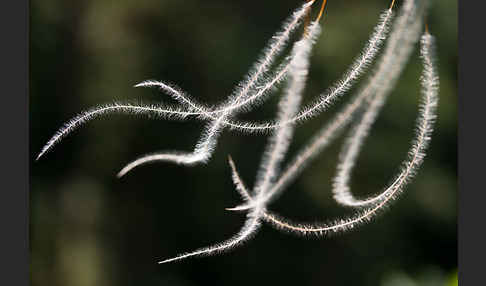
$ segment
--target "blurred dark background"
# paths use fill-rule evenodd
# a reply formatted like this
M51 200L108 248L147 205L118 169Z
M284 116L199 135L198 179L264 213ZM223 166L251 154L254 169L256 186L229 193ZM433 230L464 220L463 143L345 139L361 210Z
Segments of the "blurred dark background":
M351 232L319 239L310 239L279 232L265 225L253 240L227 254L187 260L176 264L157 265L158 260L224 240L239 230L245 218L244 214L226 212L223 208L237 205L240 200L232 185L227 157L231 153L249 187L253 184L266 137L224 131L212 160L206 165L185 167L164 163L151 164L136 169L120 180L114 176L125 164L143 154L161 150L192 150L204 123L193 120L180 122L121 115L114 115L90 122L70 136L37 163L33 161L41 148L61 125L82 110L112 101L171 102L168 96L155 90L132 88L146 78L175 82L199 101L213 103L223 100L251 66L271 36L300 1L154 0L85 1L31 0L30 53L31 166L30 221L31 276L33 285L264 285L457 285L457 263L457 153L456 149L457 125L457 2L452 0L434 1L427 19L430 30L437 38L441 82L439 116L428 155L418 174L402 196L385 214ZM378 192L393 178L406 154L413 135L419 95L420 60L416 51L367 140L353 175L353 193L362 196ZM341 75L363 46L380 14L391 2L386 0L330 0L322 23L324 30L314 50L306 97L308 102ZM349 213L332 200L330 185L341 143L340 138L312 163L271 208L277 212L300 221L321 221ZM291 157L338 108L339 104L319 117L299 126L287 159ZM256 111L240 118L257 119L274 117L277 95ZM314 17L318 9L319 2L313 8Z

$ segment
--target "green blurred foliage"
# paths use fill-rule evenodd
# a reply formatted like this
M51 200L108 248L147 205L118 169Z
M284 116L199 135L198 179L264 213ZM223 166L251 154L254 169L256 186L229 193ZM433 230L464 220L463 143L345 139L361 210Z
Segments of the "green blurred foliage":
M226 158L231 153L249 186L253 182L266 137L224 132L212 161L205 165L190 168L161 163L140 167L121 180L114 178L118 170L137 156L159 150L190 150L198 138L203 123L195 121L179 122L115 115L91 122L67 138L44 158L31 164L31 285L388 285L450 285L450 273L457 270L457 147L457 2L452 0L434 1L427 19L430 30L437 38L441 82L439 116L429 153L422 168L403 196L383 215L371 223L346 234L311 240L280 233L267 226L249 243L227 254L160 266L155 261L189 250L223 240L237 231L244 221L244 215L226 212L223 208L239 204L239 199L232 185ZM214 103L223 100L251 66L266 42L300 1L146 0L93 1L31 0L30 68L31 159L62 123L79 112L93 106L118 100L129 100L145 102L170 101L169 97L154 90L131 88L137 82L152 78L176 83L200 101ZM392 178L405 156L413 134L419 94L420 61L415 53L366 142L354 173L352 186L356 195L376 194ZM362 47L381 13L390 3L384 0L330 0L322 23L324 31L315 48L306 96L308 102L339 77ZM275 204L273 209L289 217L306 221L323 220L347 213L332 200L329 187L342 140L338 140L316 160ZM298 129L288 158L292 156L336 110L337 106ZM274 115L276 96L261 108L241 118L269 118Z

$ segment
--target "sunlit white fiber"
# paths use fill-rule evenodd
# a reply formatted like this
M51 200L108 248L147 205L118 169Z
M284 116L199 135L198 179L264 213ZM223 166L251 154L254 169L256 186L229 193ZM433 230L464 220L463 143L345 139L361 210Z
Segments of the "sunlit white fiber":
M289 75L285 92L279 104L278 119L285 120L293 116L297 113L301 102L309 67L309 58L312 47L320 33L320 27L317 22L313 22L308 28L306 37L302 40L296 43L292 51L292 60L289 71ZM257 176L257 180L253 190L255 199L248 203L254 208L257 204L264 204L266 200L263 200L265 193L274 182L275 177L279 174L280 164L284 157L290 143L293 133L294 125L284 125L274 131L267 145ZM238 175L233 165L233 176ZM228 210L239 210L237 207Z
M215 148L221 131L224 126L223 124L235 111L227 109L205 127L203 133L197 143L193 152L180 155L164 152L146 155L130 163L119 172L119 176L122 176L136 167L154 161L169 161L180 164L186 164L191 165L197 163L205 163L210 159ZM282 32L277 33L270 42L269 46L264 52L262 59L257 62L243 83L239 84L237 88L227 101L226 107L235 105L241 100L245 99L263 74L266 72L284 46L288 39L291 32L295 29L307 10L314 1L311 1L303 5L293 13L289 20L285 23ZM174 95L177 91L176 89L169 89L169 94L173 96L177 99L186 102L186 99L182 93ZM198 105L194 104L190 106L197 109ZM162 86L167 89L167 84ZM199 110L204 112L204 108Z
M203 131L202 137L199 140L193 152L185 152L175 151L169 152L169 151L150 154L145 155L129 163L121 169L117 175L120 178L135 168L139 166L157 161L163 161L190 166L199 163L206 163L209 159L216 145L219 134L217 127L220 121L216 121L216 123L210 123Z
M199 111L195 114L199 115L201 111L209 109L201 104L195 102L195 100L190 99L189 95L181 89L175 85L154 80L146 80L134 86L135 87L158 87L164 91L176 100L182 103L185 103L190 110L195 111Z
M137 87L146 87L157 86L167 93L175 99L191 108L199 111L201 115L217 120L213 114L227 112L244 106L259 98L272 87L283 79L290 66L290 60L287 58L274 75L265 79L265 75L277 56L285 46L291 33L299 26L303 17L308 9L315 1L310 1L305 3L300 7L284 22L282 30L276 33L271 39L267 46L264 50L262 58L256 62L244 81L238 84L238 87L230 98L218 108L212 111L189 98L188 95L172 85L163 82L152 80L148 80L134 86ZM254 94L250 97L246 96L255 88ZM235 100L243 96L248 97L244 100Z
M115 113L136 114L141 114L169 119L167 118L175 118L180 120L192 114L191 112L177 108L168 107L159 105L137 105L126 103L114 103L96 107L86 111L82 112L63 125L50 139L43 147L36 159L37 160L52 148L66 136L88 121L104 115Z
M172 258L160 261L159 264L172 262L195 256L212 255L230 250L248 240L257 233L261 225L261 221L266 210L263 204L260 204L249 211L244 225L238 233L226 241L214 245L178 255ZM244 197L252 200L249 193L238 174L230 157L229 161L232 169L233 179L239 193Z
M291 125L287 126L284 125L277 129L272 135L267 146L262 160L257 177L257 181L254 187L254 193L253 198L249 193L237 172L232 160L230 160L230 165L232 169L233 180L237 190L248 204L244 207L227 208L227 210L239 210L251 208L254 209L266 206L265 193L274 182L274 178L279 174L279 166L284 157L290 143L293 132L294 126ZM278 120L285 120L295 115L299 108L308 73L310 52L321 30L318 22L313 22L308 28L306 37L302 40L296 43L292 51L292 61L290 66L287 87L284 95L279 103ZM264 211L259 214L263 215Z
M264 132L270 129L274 129L284 125L293 124L300 121L304 121L309 118L316 115L326 109L332 103L352 87L359 77L363 73L373 60L377 54L381 45L387 34L390 21L393 17L393 13L390 8L380 15L380 20L370 38L364 48L360 56L355 59L351 66L338 82L331 87L328 91L321 95L317 101L307 107L302 109L299 114L287 120L262 123L240 122L225 122L225 124L232 128L247 132Z
M408 0L404 4L399 15L395 21L384 51L378 62L378 66L376 70L366 83L353 98L339 113L312 138L311 142L300 151L294 159L290 162L277 181L263 199L266 200L273 200L304 170L306 166L336 138L349 123L353 116L366 101L378 94L387 95L395 84L398 77L410 56L414 44L419 39L422 20L421 20L423 9L418 14L414 6L414 0ZM246 203L235 208L239 211L253 207L251 203Z
M203 120L218 120L218 114L231 111L235 112L240 109L242 109L246 112L250 110L259 103L266 99L271 90L275 88L279 83L285 79L290 67L291 57L287 57L281 65L269 76L264 77L261 84L252 88L252 95L231 104L221 104L221 107L213 108L206 107L192 99L184 92L179 88L174 85L154 80L146 80L134 86L137 87L157 87L169 94L175 99L187 106L191 112L189 115L197 115ZM232 121L223 120L224 125L231 125Z
M389 39L395 43L400 43L400 47L385 54L382 62L385 69L389 71L381 77L379 83L374 85L378 87L371 100L367 105L367 109L356 124L352 129L345 143L340 155L337 169L337 173L333 181L333 192L335 200L339 203L346 206L365 206L376 203L384 198L383 194L363 199L357 199L351 194L349 183L352 171L354 167L363 142L369 134L369 130L376 119L399 75L405 66L404 62L409 56L415 44L419 37L423 22L420 14L418 17L407 18L403 17L396 23L396 31L401 31L402 36L398 33L393 33ZM413 13L413 8L410 2L405 4L405 9Z
M284 125L293 124L297 122L304 121L309 118L316 115L324 110L335 100L351 88L360 76L374 59L380 48L383 41L387 36L389 24L393 17L393 11L389 9L380 14L380 20L369 39L360 56L359 55L348 70L337 83L324 94L320 96L317 101L301 111L295 116L284 121L279 121L259 123L234 121L225 119L221 123L233 129L248 132L266 132ZM214 118L213 113L218 113L240 108L251 108L251 103L263 97L268 90L283 79L290 65L290 63L282 65L280 69L261 86L255 94L248 96L244 99L232 104L227 104L220 108L211 111L201 107L201 105L187 98L183 99L183 93L173 97L193 108L197 108L201 112L202 118ZM169 87L166 91L170 94L173 94L173 90L166 84L154 81L151 81L144 86L158 86L162 88Z
M289 72L289 76L286 90L279 104L278 121L285 121L292 117L298 112L300 105L307 78L309 66L309 58L312 47L320 33L320 27L318 23L314 22L308 28L308 34L306 38L296 43L292 52L293 56ZM257 176L257 180L254 189L256 196L261 192L268 191L268 188L273 184L276 177L280 171L280 166L281 162L284 158L290 144L295 125L284 125L274 131L270 138L263 156Z
M234 162L231 157L230 155L228 159L232 174L232 179L236 189L242 198L246 201L252 200L252 199L244 183L236 169Z
M234 183L236 189L244 201L252 203L253 208L255 205L253 202L253 198L250 194L250 193L248 189L241 178L239 174L231 157L229 157L229 164L231 168L232 174L233 183ZM233 211L245 210L249 208L234 207L232 208L226 208L226 210Z
M431 134L436 116L436 110L438 102L438 91L439 81L434 59L434 39L428 32L421 38L421 55L424 67L421 79L422 89L422 100L417 121L416 136L412 143L407 160L404 161L402 170L390 186L385 189L384 194L384 198L370 207L349 218L339 220L325 224L304 224L294 223L268 212L264 214L265 220L269 222L277 228L293 232L304 235L312 234L319 235L325 235L334 232L340 232L352 229L362 223L369 221L381 211L391 200L395 199L414 175L422 162L431 137Z
M393 13L391 9L389 9L380 15L380 20L368 42L360 56L354 61L351 67L345 74L341 80L320 97L317 103L306 109L300 113L298 118L306 118L312 116L312 114L324 110L329 104L347 91L369 65L372 62L378 51L378 48L386 37L388 29L389 22L392 17Z
M274 61L276 57L282 50L285 47L290 35L298 26L301 22L302 18L306 15L308 9L314 2L315 0L305 3L294 12L284 24L282 30L273 36L268 46L264 51L262 58L256 62L244 81L237 86L239 86L227 101L231 105L237 103L240 98L248 95L248 92L257 84L260 77L264 75Z
M261 225L259 218L255 216L248 218L240 231L236 235L225 241L217 244L216 245L203 248L190 252L180 254L172 258L163 260L158 262L160 264L172 262L196 256L212 255L226 251L231 249L235 247L249 239L253 235L257 232Z
M294 56L289 71L289 82L288 87L279 107L279 117L284 118L292 116L298 110L308 71L308 59L312 46L320 32L320 27L316 21L309 28L309 34L295 44L292 52ZM208 255L231 249L232 248L247 240L258 231L265 209L265 202L260 200L257 205L249 211L244 227L232 238L220 244L179 255L173 258L162 261L158 263L166 263L194 256L204 255ZM280 160L278 156L286 151L293 127L291 126L285 126L280 129L278 129L273 140L270 144L268 150L270 154L269 163L262 164L267 176L271 176ZM232 169L233 180L240 195L248 200L253 200L249 194L243 182L236 171L233 161L229 157L229 162ZM216 136L216 129L223 117L221 116L213 125L209 132L208 138ZM263 193L259 193L256 197L255 202L261 198ZM209 148L205 146L199 146L200 149Z
M194 251L181 254L169 259L167 259L157 262L160 264L172 262L196 256L211 255L227 251L243 243L248 240L257 233L261 225L261 220L265 211L262 205L261 205L251 210L247 215L247 218L241 230L235 235L229 239L221 243L211 246L199 249ZM231 167L233 180L238 191L242 197L252 201L252 199L248 191L236 170L233 160L229 156L229 163Z
M305 235L310 234L321 235L348 230L372 219L386 208L401 192L414 175L422 163L432 130L437 103L438 77L434 61L434 41L428 32L421 38L421 54L424 67L421 79L422 95L415 136L408 154L399 173L388 187L378 196L363 200L354 199L349 189L350 176L363 142L410 55L414 43L418 40L427 1L404 0L404 5L394 25L384 52L375 71L366 84L343 110L312 139L310 144L304 148L288 166L278 180L280 165L288 149L296 123L303 121L321 112L350 89L374 58L383 41L388 34L388 26L393 16L391 9L381 14L379 22L364 49L341 79L309 106L298 112L309 66L309 54L319 30L318 22L311 24L302 40L296 42L290 54L277 67L270 69L276 57L283 49L290 36L314 1L310 1L299 8L283 26L283 30L273 37L263 55L252 68L245 78L225 101L215 107L200 104L175 85L146 80L135 87L158 87L182 104L184 108L176 109L168 107L121 104L114 104L100 107L84 112L69 122L54 135L37 158L41 156L64 137L83 123L104 114L117 112L150 115L167 118L183 119L191 115L208 122L193 152L167 152L146 155L127 165L119 174L120 177L135 167L152 161L168 161L188 165L209 161L217 144L217 140L224 127L247 132L272 131L272 135L266 148L252 193L250 193L238 173L233 160L229 158L233 182L245 204L227 210L248 210L245 223L238 233L222 243L181 254L158 263L166 263L181 260L189 257L214 254L229 250L250 239L259 229L262 221L267 221L277 228ZM340 204L363 207L351 216L322 224L297 224L267 211L267 207L305 167L320 152L342 131L361 108L364 112L362 116L356 116L356 124L352 129L341 154L333 191L336 199ZM277 85L285 79L287 85L279 105L278 117L275 121L257 124L233 121L235 114L257 107ZM321 14L325 6L326 1L322 2Z
M273 36L261 60L259 60L248 76L246 81L235 92L237 98L242 96L252 88L266 71L273 62L277 54L281 51L288 39L291 32L295 30L306 11L315 1L305 3L293 13L291 17L284 23L282 31ZM55 134L42 149L37 158L38 159L49 150L65 136L84 123L100 115L110 112L131 113L135 110L142 110L149 111L143 105L138 109L134 106L123 108L121 104L115 104L116 106L109 105L98 107L83 113L72 119L59 130ZM207 108L200 104L196 104L181 90L175 86L160 82L154 81L146 81L136 85L136 87L157 85L177 100L184 102L189 105L189 110L168 109L163 111L157 110L150 110L156 114L162 113L169 118L179 118L194 115L201 115L201 111L205 112ZM172 158L179 163L197 161L198 159L208 157L200 154L196 154L191 158L176 156L173 154L160 154L164 158ZM152 160L148 158L155 158L150 155L135 161L146 163ZM211 144L206 144L199 142L207 147L199 150L201 152L210 149ZM134 161L129 164L132 168L136 166ZM281 79L273 79L275 83ZM123 171L127 172L127 166Z
M383 198L382 194L377 196L360 200L355 198L350 191L349 180L350 182L351 172L356 162L357 156L364 140L367 136L370 128L383 104L384 104L384 100L379 100L379 97L374 97L373 100L366 111L358 125L353 128L345 144L338 163L337 174L333 181L333 197L340 204L348 206L365 206L373 203Z

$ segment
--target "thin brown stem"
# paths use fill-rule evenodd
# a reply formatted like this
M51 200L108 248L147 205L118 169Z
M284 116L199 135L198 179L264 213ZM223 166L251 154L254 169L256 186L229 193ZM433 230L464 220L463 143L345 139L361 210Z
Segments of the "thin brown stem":
M316 20L317 21L319 21L322 16L326 6L327 2L327 0L323 0L319 14Z

